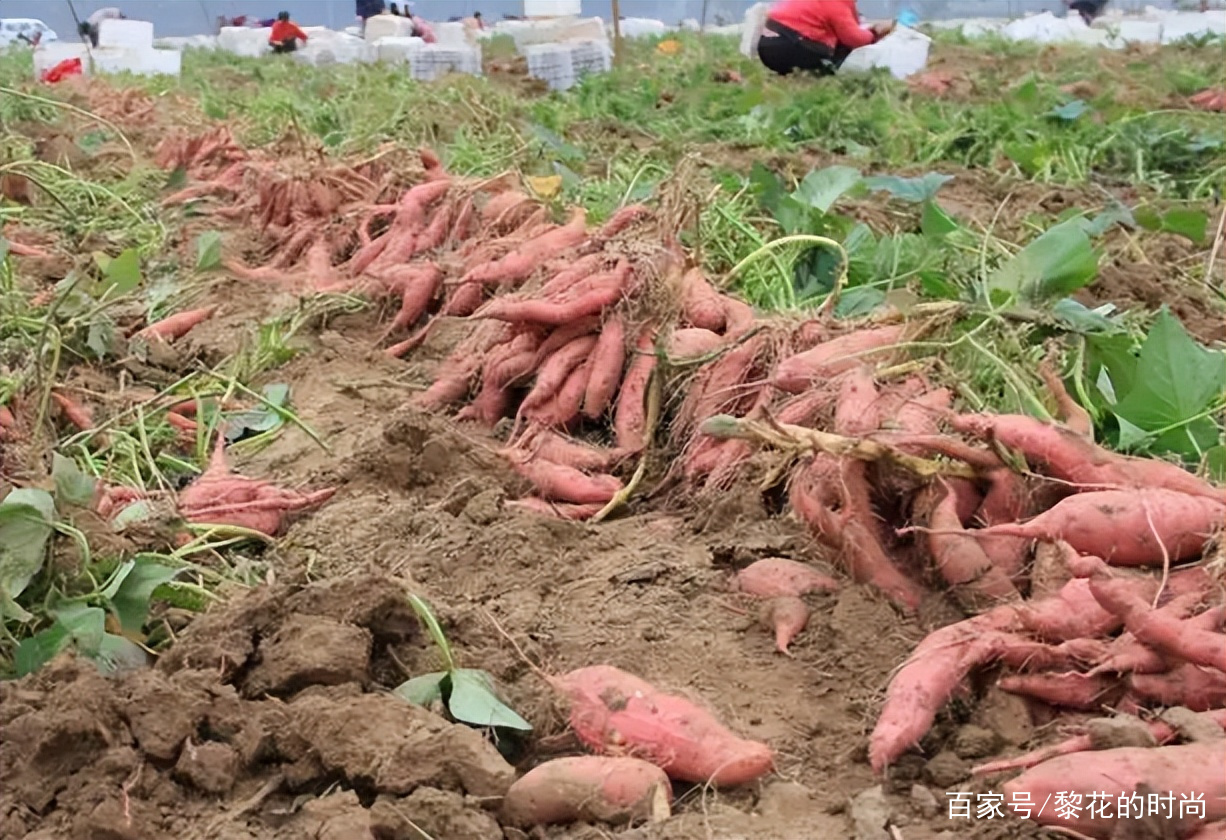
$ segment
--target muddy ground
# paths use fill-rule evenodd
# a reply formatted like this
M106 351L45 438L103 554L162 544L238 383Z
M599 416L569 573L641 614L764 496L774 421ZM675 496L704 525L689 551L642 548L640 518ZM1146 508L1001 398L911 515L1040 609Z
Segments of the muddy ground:
M266 450L233 460L237 470L290 486L337 486L337 495L318 512L301 516L277 545L261 550L270 582L232 597L193 621L151 670L109 678L67 655L32 677L0 686L0 838L130 840L162 838L350 838L459 840L527 836L497 820L499 798L518 771L550 757L578 752L560 705L534 667L553 673L596 663L613 664L708 705L733 729L774 747L777 773L747 789L723 791L677 786L676 816L660 825L623 829L576 826L531 832L534 837L640 839L886 837L854 826L849 800L877 784L865 760L866 740L890 676L926 631L954 619L956 611L937 598L910 621L872 593L847 581L835 595L813 596L814 617L786 658L726 584L732 572L766 555L796 558L839 574L798 522L750 483L697 499L647 492L624 517L599 525L553 521L502 507L526 490L493 453L500 442L480 431L403 407L466 326L456 323L407 361L389 360L371 346L381 316L371 311L318 321L301 338L303 354L264 380L288 383L296 413L327 442L328 451L291 425ZM946 710L920 750L898 762L884 784L885 802L855 809L892 823L904 839L1041 837L1016 821L949 821L945 793L958 788L991 791L993 781L970 781L968 771L975 760L1053 737L1042 711L995 689L990 671ZM536 727L531 738L499 741L402 701L388 691L409 676L438 669L438 657L405 599L411 592L434 604L461 665L489 671L511 705ZM1174 237L1154 236L1170 253L1137 259L1113 258L1086 300L1171 304L1201 338L1226 338L1219 302L1180 282L1169 262L1204 257ZM181 370L231 355L259 321L292 307L294 301L226 279L206 293L221 309L177 350ZM1015 225L1036 208L1057 213L1091 193L1005 183L993 173L962 173L948 191L953 210L986 224L1011 190L1021 210L1002 218ZM93 371L102 416L118 385L111 372ZM27 282L48 283L64 272L61 264L29 266ZM816 161L797 156L773 163L802 175ZM863 205L853 212L893 219L884 205Z

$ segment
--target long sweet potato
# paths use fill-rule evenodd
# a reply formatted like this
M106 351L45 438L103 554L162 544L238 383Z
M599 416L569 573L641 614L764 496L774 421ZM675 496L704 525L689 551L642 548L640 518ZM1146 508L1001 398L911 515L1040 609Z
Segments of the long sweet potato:
M675 359L683 359L704 356L713 352L723 345L725 341L724 337L708 329L696 327L676 330L669 335L667 349L669 356Z
M591 365L582 403L582 414L589 419L597 419L602 416L611 403L622 378L626 355L626 330L623 318L618 314L606 321L592 353Z
M134 334L132 338L151 339L160 339L166 341L172 341L181 337L199 324L211 317L217 310L217 305L180 312L162 319L145 327Z
M526 827L581 821L617 824L650 819L657 820L668 816L672 797L671 785L665 772L651 763L632 757L577 756L554 759L537 766L511 785L502 801L502 817L507 824Z
M574 468L535 458L520 450L503 450L515 471L532 483L541 497L547 500L583 504L605 504L622 488L622 482L611 475L600 475L590 476Z
M1065 540L1081 554L1094 555L1116 565L1150 565L1189 559L1200 555L1210 535L1226 522L1226 505L1204 496L1192 496L1172 490L1149 488L1132 490L1109 490L1084 493L1065 498L1047 511L1024 523L1002 523L973 533L983 536L1011 536L1050 541Z
M700 268L696 267L686 271L681 280L682 290L681 304L683 317L692 327L704 329L718 334L724 330L726 321L726 313L719 293L708 281Z
M626 455L618 450L598 447L561 435L551 430L538 428L520 440L520 447L531 453L537 458L572 467L583 471L596 472L606 472Z
M1121 580L1102 572L1090 579L1089 584L1092 593L1101 606L1123 619L1126 630L1140 642L1157 651L1194 664L1213 668L1226 673L1226 636L1209 630L1202 630L1170 614L1154 609Z
M654 352L654 345L657 332L655 325L647 324L641 328L635 342L634 352L623 380L614 415L614 429L618 448L628 452L639 452L646 446L646 411L645 400L648 385L657 362Z
M1184 663L1167 672L1159 674L1133 674L1129 681L1134 694L1163 706L1184 706L1194 711L1208 711L1226 706L1226 674L1216 669L1206 668L1189 663Z
M1122 816L1116 808L1091 809L1083 806L1096 794L1108 791L1121 801L1135 793L1141 794L1141 802L1147 801L1147 794L1171 798L1171 815L1159 814L1164 830L1170 829L1172 837L1185 837L1199 829L1202 820L1220 820L1226 816L1226 775L1220 771L1226 764L1226 739L1217 742L1146 748L1129 747L1061 756L1045 762L1004 784L1002 788L1006 802L1018 802L1023 797L1034 806L1030 815L1019 814L1047 825L1056 825L1079 832L1084 836L1108 840L1122 821L1133 821L1150 813L1142 807ZM1204 804L1204 817L1189 816L1179 801L1193 798ZM1063 808L1058 805L1060 801L1081 803L1083 807Z
M570 375L586 361L596 344L597 338L593 336L585 336L574 340L558 350L546 359L538 370L535 385L521 403L521 412L542 405L562 388Z
M506 255L497 261L476 266L467 272L462 279L461 283L500 284L512 284L528 278L538 268L557 255L579 244L586 238L585 211L580 207L572 212L570 220L565 224L542 233Z
M902 338L904 330L903 326L889 326L858 330L827 341L809 350L783 359L776 368L772 384L789 393L801 393L815 383L855 368L864 363L871 353L894 345Z
M475 317L490 318L516 323L524 322L558 326L589 316L596 315L619 300L623 293L624 285L629 276L628 267L593 276L577 283L569 290L573 297L563 302L533 298L514 299L509 296L495 298L475 313Z
M954 589L954 594L967 610L976 612L1002 601L1020 601L1020 595L1007 574L993 564L981 545L972 537L956 534L962 527L957 508L957 496L949 491L933 508L929 521L934 531L928 535L928 549L941 576Z

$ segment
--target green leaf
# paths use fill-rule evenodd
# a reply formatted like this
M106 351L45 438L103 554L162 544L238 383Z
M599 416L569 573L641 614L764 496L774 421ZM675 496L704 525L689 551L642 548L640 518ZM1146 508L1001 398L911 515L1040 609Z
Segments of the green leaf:
M846 289L840 296L835 307L835 316L842 319L849 319L868 314L885 302L886 298L886 292L879 288L867 286L857 286Z
M447 704L451 714L456 720L479 726L502 727L526 731L531 731L531 725L501 701L494 692L492 681L484 671L469 669L458 669L451 674L451 689Z
M1085 333L1098 333L1114 331L1120 329L1119 325L1106 314L1114 309L1114 305L1106 304L1094 309L1090 309L1072 298L1065 298L1056 302L1052 308L1052 314L1074 332Z
M1096 382L1096 387L1104 397L1108 406L1115 403L1132 389L1136 376L1138 361L1134 351L1133 338L1124 334L1111 335L1095 335L1087 338L1087 378Z
M47 542L53 529L54 515L54 501L51 495L41 490L30 488L20 488L11 491L0 504L0 593L15 606L17 598L42 567Z
M110 353L113 346L115 335L115 324L106 313L98 313L89 323L86 339L86 347L99 359L103 359Z
M104 266L101 262L104 278L95 289L95 296L100 298L120 296L136 289L142 283L139 253L134 249L128 248L112 259L106 260Z
M74 461L58 453L53 453L52 476L55 483L56 500L80 507L89 507L92 503L97 481L79 469Z
M450 672L442 671L413 677L398 686L392 691L395 695L415 705L428 706L437 701L441 700L443 696L443 684Z
M1127 421L1147 433L1190 421L1202 413L1226 391L1226 353L1205 348L1192 339L1174 315L1164 305L1140 349L1133 385L1113 408L1113 413L1122 421ZM1187 428L1177 437L1163 436L1163 447L1183 455L1199 457L1205 428L1202 423L1201 429ZM1118 381L1115 389L1120 392Z
M100 651L105 634L105 612L101 608L75 604L55 612L56 621L66 629L74 645L81 654L92 658Z
M186 168L182 166L178 166L168 176L165 185L165 189L169 191L174 191L179 190L185 187L188 179Z
M859 170L851 167L837 165L818 170L813 170L806 176L792 195L798 201L823 213L827 213L835 203L849 191L861 183L862 176Z
M1099 256L1085 232L1077 221L1068 221L1053 227L1027 245L1024 249L997 269L988 279L988 289L994 299L999 296L1010 297L1019 302L1036 303L1058 296L1065 296L1089 284L1097 274Z
M1127 206L1113 199L1112 203L1101 212L1092 220L1088 220L1084 222L1083 228L1089 236L1096 237L1105 233L1117 224L1127 227L1135 227L1137 223L1131 210Z
M934 200L924 201L921 222L921 231L923 235L932 238L941 238L955 231L959 228L958 222Z
M1068 122L1074 121L1090 111L1090 106L1083 100L1077 99L1069 102L1061 106L1054 108L1045 115L1050 118Z
M1147 206L1135 209L1134 213L1137 223L1147 230L1170 233L1181 236L1198 245L1205 243L1208 227L1208 215L1202 211L1183 208L1173 208L1161 214L1152 207Z
M907 178L893 175L873 176L863 179L869 190L887 192L894 198L904 201L918 204L932 201L942 185L952 180L954 176L931 172L919 177Z
M18 677L25 676L37 671L54 658L71 642L71 635L66 627L60 622L55 622L49 627L20 642L14 653L14 665Z
M130 571L122 580L116 592L110 596L111 607L123 630L128 633L140 633L147 618L150 601L154 591L160 586L169 582L175 578L179 570L144 559L135 560Z
M266 401L256 408L227 418L225 433L227 442L234 442L250 434L259 434L273 429L283 424L284 420L281 414L273 410L273 406L283 408L288 401L290 386L283 383L273 383L263 388L263 395Z
M155 511L152 503L147 500L139 499L127 505L111 518L112 529L117 532L121 532L129 526L148 521L154 516Z
M104 633L97 650L91 658L102 673L109 674L123 671L144 669L148 664L148 655L140 645L120 635Z
M206 231L197 238L196 244L197 258L196 271L209 271L219 267L221 263L222 249L222 238L220 233L216 231Z
M1226 481L1226 445L1219 444L1206 451L1203 458L1203 468L1211 480L1219 482Z

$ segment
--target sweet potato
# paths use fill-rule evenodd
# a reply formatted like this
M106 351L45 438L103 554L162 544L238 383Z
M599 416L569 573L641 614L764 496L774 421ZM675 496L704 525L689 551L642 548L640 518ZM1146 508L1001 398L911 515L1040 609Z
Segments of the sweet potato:
M585 211L581 208L577 208L567 223L542 233L496 261L473 267L462 278L461 283L498 284L512 284L528 278L535 271L553 257L579 244L586 238Z
M585 388L582 404L582 414L589 419L597 419L603 415L611 403L621 381L626 357L626 330L623 318L618 314L606 321L592 353L590 373Z
M618 235L627 229L640 219L645 218L651 215L650 209L641 204L632 204L620 208L608 218L598 231L596 238L602 240L610 239Z
M1126 632L1113 640L1088 674L1093 675L1100 673L1161 673L1167 669L1167 663L1162 653L1144 643L1130 632ZM1188 617L1200 604L1204 596L1202 592L1190 592L1177 596L1153 611L1158 620L1165 622L1179 622L1181 626L1197 633L1217 631L1222 624L1223 607L1210 608L1193 617ZM1226 642L1219 637L1219 644ZM1147 607L1146 601L1140 602Z
M762 603L759 615L761 623L775 634L776 650L790 657L788 647L791 641L804 630L810 616L809 606L801 598L793 596L781 596L768 599Z
M806 564L797 561L779 557L770 557L756 561L736 574L732 584L735 590L757 598L772 598L788 596L798 597L816 591L833 591L839 588L838 581L817 571Z
M438 314L444 317L465 317L475 314L479 309L484 299L484 289L478 284L462 284L452 288Z
M503 454L508 458L516 472L533 484L538 494L546 500L584 504L606 504L623 487L622 482L615 477L605 474L590 476L572 467L534 458L520 450L503 450Z
M904 330L903 326L887 326L870 329L861 329L824 342L809 350L785 358L777 365L773 378L773 384L780 389L789 393L801 393L813 384L845 372L863 364L872 353L889 347L901 340Z
M1171 490L1226 502L1226 490L1214 487L1172 463L1153 459L1131 458L1112 453L1069 429L1022 415L980 415L956 415L949 422L958 431L997 442L1020 451L1032 465L1049 475L1081 489L1128 487Z
M521 404L521 412L543 405L545 401L554 396L566 382L571 373L586 361L596 344L597 338L591 335L575 339L549 356L542 364L537 373L535 384Z
M49 394L59 408L64 418L79 430L86 431L94 428L94 422L91 411L85 406L73 399L53 390Z
M704 328L688 328L675 330L670 334L667 347L668 354L671 358L681 360L688 358L701 357L713 352L721 347L725 341L723 337L716 333Z
M1226 706L1226 674L1215 669L1206 668L1189 663L1184 663L1165 673L1157 674L1133 674L1129 681L1133 692L1141 697L1164 706L1184 706L1194 711L1208 711Z
M947 414L952 402L952 393L947 388L939 388L914 396L905 397L893 417L882 417L882 426L891 426L906 434L921 435L935 435L939 433L938 419Z
M1122 619L1126 630L1142 643L1159 652L1181 660L1226 672L1226 635L1197 628L1176 617L1153 608L1120 579L1101 572L1090 579L1089 584L1092 593L1101 606Z
M618 398L614 416L614 429L618 448L630 452L639 452L646 446L646 412L645 399L648 386L657 361L654 351L656 328L649 324L641 328L635 343L635 352L629 363Z
M552 299L563 300L562 296L576 284L598 273L608 258L604 253L590 254L568 263L566 267L560 270L536 291L535 296L542 299Z
M554 328L544 327L538 329L549 330L544 339L540 341L536 354L534 368L540 366L548 357L576 339L596 334L600 331L601 322L599 316L593 315Z
M773 753L766 745L738 737L724 727L708 710L685 698L661 692L639 678L605 665L596 669L582 668L552 680L554 685L571 701L570 723L579 739L595 751L635 755L662 768L674 780L731 787L748 783L766 774L773 768Z
M726 338L731 339L739 338L755 326L757 322L757 315L749 304L731 297L724 295L722 301L725 314L725 325L724 334Z
M406 190L397 204L395 216L387 231L369 245L359 250L350 260L346 267L354 276L364 273L368 269L402 264L413 252L417 236L425 226L429 207L444 196L451 186L449 179L442 179L424 182Z
M516 323L524 322L558 326L589 316L598 314L621 298L625 281L629 275L628 270L616 270L593 276L577 284L570 291L575 294L583 286L583 292L563 302L535 299L514 299L507 296L496 298L474 313L476 317L496 319Z
M1080 553L1097 556L1115 565L1152 565L1189 559L1200 555L1210 535L1226 521L1226 505L1204 496L1192 496L1172 490L1150 488L1131 490L1109 490L1084 493L1065 498L1047 511L1023 523L1002 523L973 533L982 536L1011 536L1051 541L1064 539Z
M582 471L601 472L607 471L626 454L614 449L608 449L590 445L546 429L536 429L520 441L520 447L531 453L537 458L572 467Z
M506 415L511 404L511 394L506 388L487 379L483 379L480 390L470 403L459 411L454 418L458 421L475 421L487 427L493 427Z
M576 756L551 760L537 766L511 785L502 800L502 816L505 823L526 828L537 826L578 821L617 824L648 819L655 821L669 816L672 794L671 785L665 772L651 763L630 757Z
M1079 672L1064 672L1015 675L1002 677L997 685L1004 691L1033 698L1058 707L1084 711L1089 711L1110 706L1122 694L1124 687L1119 681L1103 676L1091 677Z
M389 282L401 291L401 303L399 311L388 328L389 333L415 324L427 311L442 282L442 273L436 265L429 263L418 265L399 266L389 271Z
M546 427L567 427L578 419L590 371L591 357L573 369L553 396L541 403L523 410L522 416L530 421Z
M1221 820L1226 814L1226 775L1220 771L1226 764L1226 739L1218 742L1144 748L1129 747L1061 756L1045 762L1005 783L1002 788L1006 802L1019 802L1021 794L1035 807L1028 817L1046 825L1055 825L1103 840L1112 836L1122 821L1132 821L1151 812L1135 806L1127 816L1121 816L1116 808L1059 808L1056 803L1066 801L1083 804L1091 801L1093 795L1105 791L1122 798L1138 792L1144 801L1147 794L1172 797L1171 815L1159 814L1164 830L1171 830L1171 836L1186 836L1198 828L1202 819L1181 812L1180 800L1193 797L1203 803L1205 820Z
M871 370L863 365L856 367L842 375L839 385L839 395L836 404L834 420L834 430L839 434L856 437L862 436L878 428L881 418L879 414L880 398Z
M957 508L957 495L948 491L932 510L929 521L934 532L928 534L928 548L938 571L944 580L953 588L955 597L970 611L978 611L1002 601L1020 601L1020 595L1006 573L994 566L982 547L974 538L956 534L962 527Z
M703 329L718 334L724 330L726 322L726 314L720 294L709 282L700 268L694 267L687 271L681 279L682 293L681 298L682 316L692 327Z
M219 307L213 306L180 312L162 319L147 326L134 334L132 338L151 339L158 339L166 341L172 341L183 336L198 324L211 317Z
M508 501L503 504L508 508L568 520L582 520L589 519L606 506L602 503L577 504L553 502L542 499L538 497L530 496L515 500Z

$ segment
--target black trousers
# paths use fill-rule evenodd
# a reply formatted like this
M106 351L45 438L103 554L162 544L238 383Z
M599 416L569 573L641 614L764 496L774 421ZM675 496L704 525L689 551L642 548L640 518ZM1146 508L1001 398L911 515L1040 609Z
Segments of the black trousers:
M297 49L297 42L295 38L291 38L281 42L272 44L273 53L278 54L282 54L295 52Z
M780 75L789 75L797 70L824 76L833 75L850 54L851 50L841 44L833 49L823 43L811 40L774 21L768 20L764 28L773 35L763 33L758 42L758 55L765 67Z
M1068 4L1070 9L1079 13L1087 24L1089 24L1100 15L1107 4L1107 0L1077 0Z

